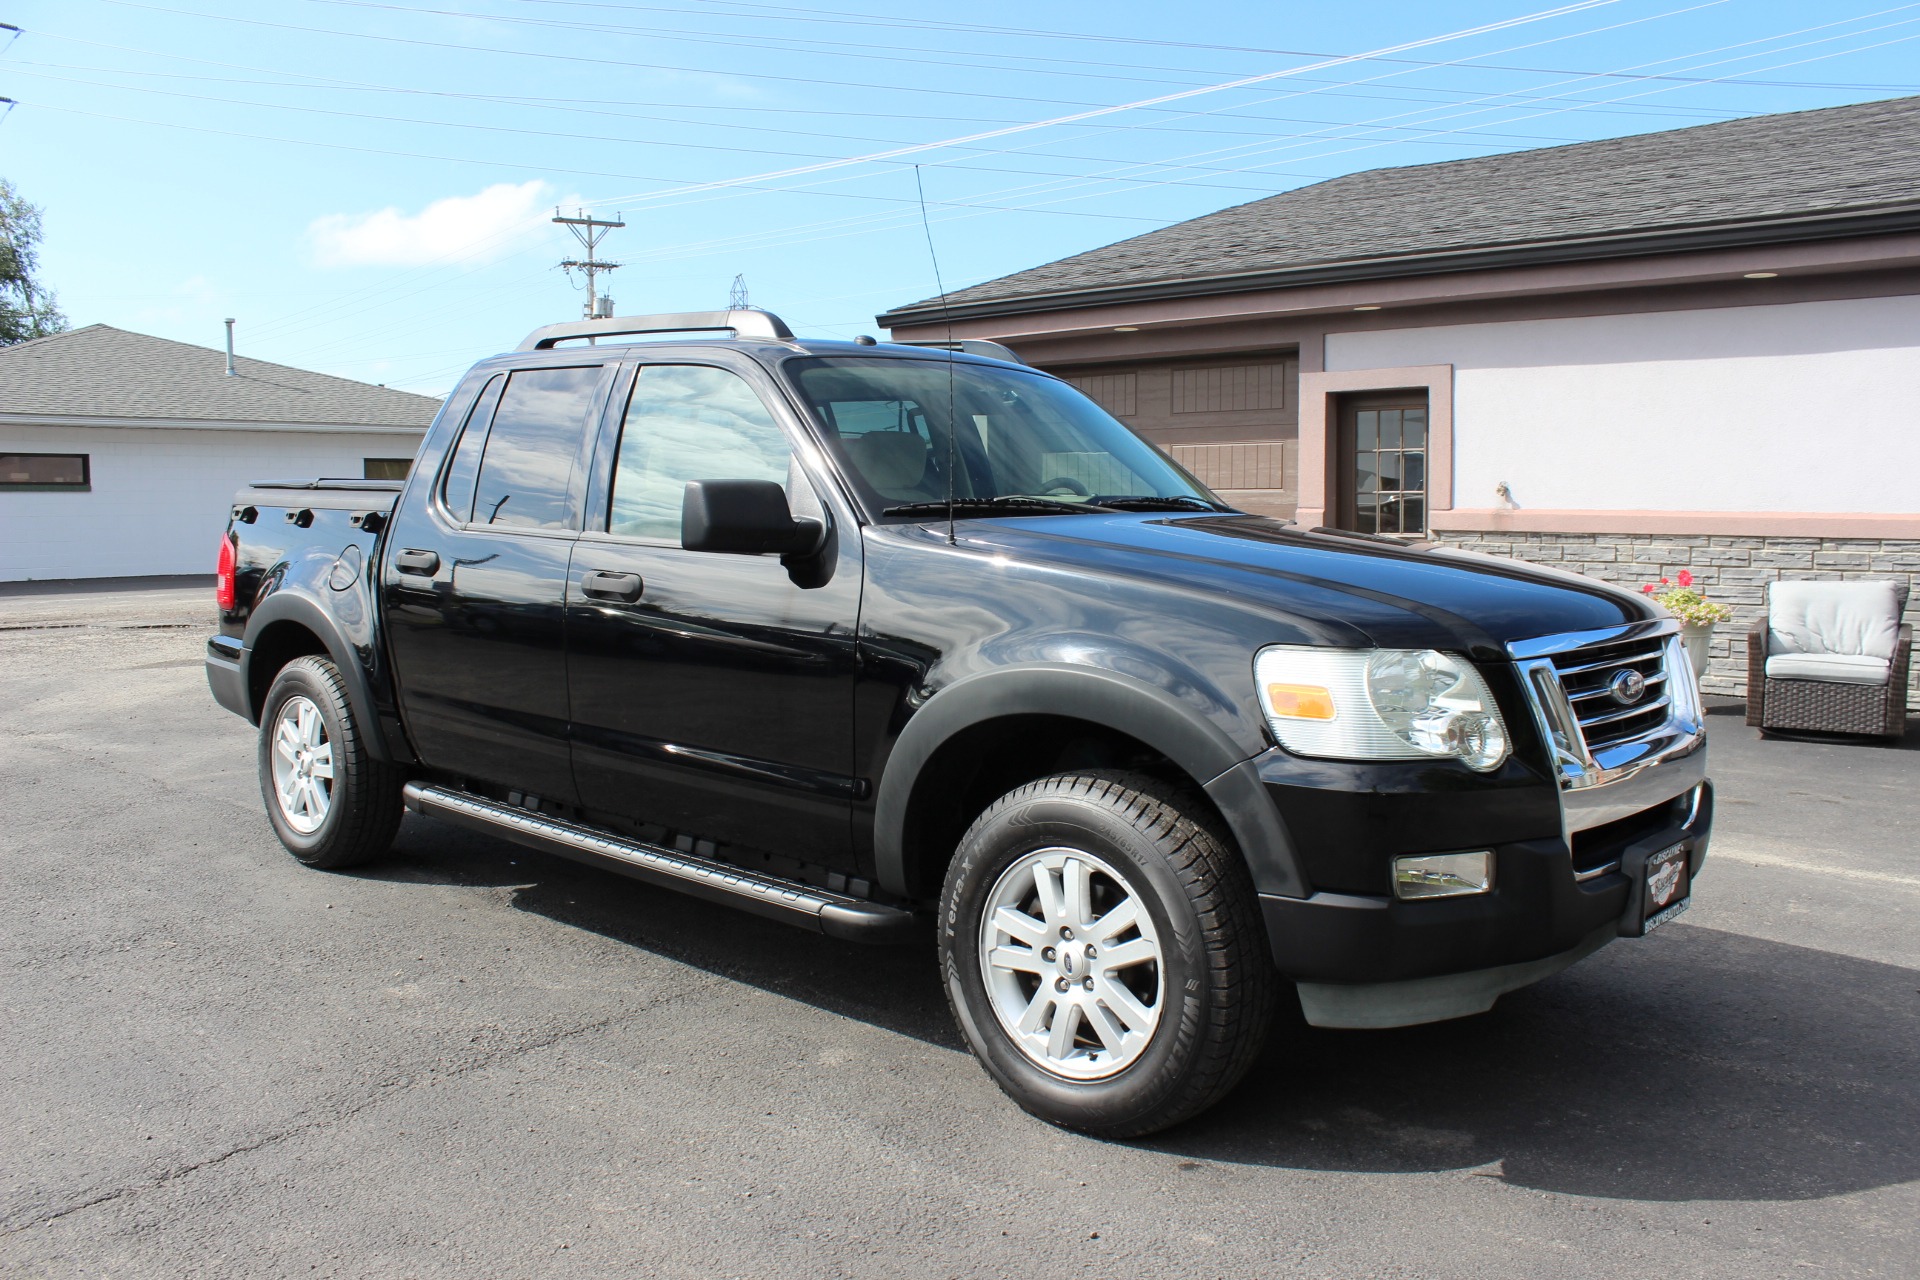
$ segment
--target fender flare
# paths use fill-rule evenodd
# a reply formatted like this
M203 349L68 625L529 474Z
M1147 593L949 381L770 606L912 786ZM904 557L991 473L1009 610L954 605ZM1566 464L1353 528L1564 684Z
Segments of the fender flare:
M362 662L338 621L313 598L296 589L281 588L254 608L245 627L241 675L243 689L251 689L251 662L256 640L268 627L281 622L294 622L317 636L340 675L363 742L373 758L388 762L394 758L386 741Z
M875 878L887 891L904 896L908 891L906 825L912 794L929 759L955 735L988 720L1020 715L1057 715L1106 726L1139 740L1169 759L1205 790L1224 818L1261 892L1304 896L1304 881L1283 822L1261 783L1250 752L1210 721L1163 689L1107 670L1060 664L998 670L968 677L938 692L910 718L887 759L877 791L874 833Z

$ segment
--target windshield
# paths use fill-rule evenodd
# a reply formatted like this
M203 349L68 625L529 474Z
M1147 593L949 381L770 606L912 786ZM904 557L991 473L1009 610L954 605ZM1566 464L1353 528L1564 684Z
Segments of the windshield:
M917 359L848 357L793 360L784 365L808 407L876 510L903 515L923 514L915 504L945 503L950 495L974 513L1003 499L1047 500L1004 503L994 514L1057 514L1102 506L1105 498L1122 507L1220 510L1225 506L1183 470L1073 388L1051 377L999 366ZM948 477L950 455L954 462L951 490Z

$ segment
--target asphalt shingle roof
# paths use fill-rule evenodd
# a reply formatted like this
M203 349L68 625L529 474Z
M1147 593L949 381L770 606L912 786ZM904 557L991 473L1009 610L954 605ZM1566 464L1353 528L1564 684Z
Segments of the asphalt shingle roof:
M1367 264L1376 279L1392 259L1721 226L1920 204L1920 96L1822 109L1754 117L1669 131L1430 164L1355 173L1237 206L954 292L947 302L974 315L992 315L1001 303L1179 282L1221 281L1338 264ZM879 322L923 321L941 308L937 297L903 307ZM1611 256L1603 245L1594 245L1593 257Z
M441 405L434 398L238 356L235 377L225 375L225 352L96 324L0 349L0 414L194 420L246 423L427 427Z

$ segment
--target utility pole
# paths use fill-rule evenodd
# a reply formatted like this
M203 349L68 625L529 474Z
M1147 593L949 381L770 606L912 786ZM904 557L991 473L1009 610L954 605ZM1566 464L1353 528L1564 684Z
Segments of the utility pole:
M728 307L729 311L749 309L748 290L744 274L737 274L731 285Z
M566 270L580 269L585 273L588 298L583 310L583 319L609 318L613 313L613 300L600 294L596 282L598 273L612 271L622 264L597 260L598 245L611 230L626 226L617 213L615 220L599 220L586 215L579 209L573 217L562 216L557 208L553 223L566 225L585 250L585 259L569 259L559 264Z

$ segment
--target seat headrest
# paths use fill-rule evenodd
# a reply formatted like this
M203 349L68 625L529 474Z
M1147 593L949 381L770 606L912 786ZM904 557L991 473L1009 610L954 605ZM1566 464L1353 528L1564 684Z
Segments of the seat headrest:
M915 433L897 431L876 431L842 439L849 459L871 486L885 494L892 495L916 489L924 480L930 451L926 442Z

